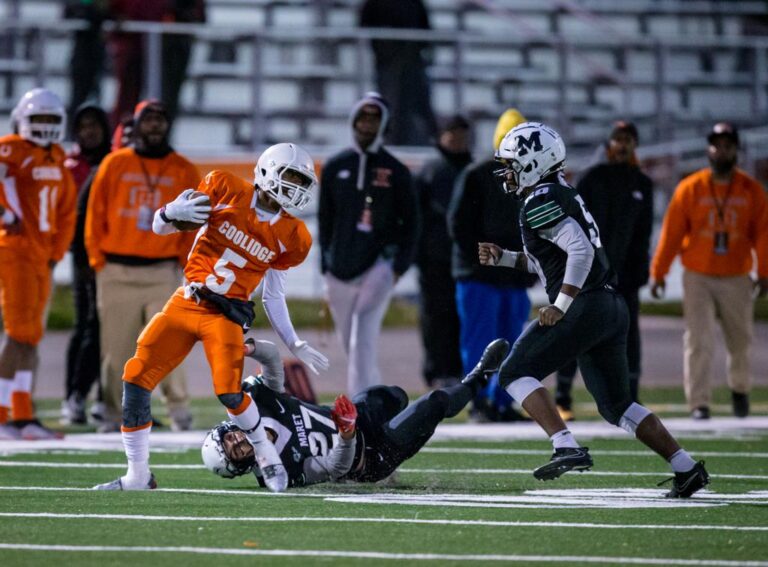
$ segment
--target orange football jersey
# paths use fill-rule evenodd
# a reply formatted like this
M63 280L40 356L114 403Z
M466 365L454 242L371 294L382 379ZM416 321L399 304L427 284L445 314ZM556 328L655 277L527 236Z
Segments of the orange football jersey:
M25 140L18 135L12 134L0 138L0 204L14 212L21 221L20 232L16 234L0 228L0 247L22 254L28 258L45 263L51 260L58 261L63 257L73 238L75 224L77 191L70 173L64 165L66 157L62 148L57 143L45 148Z
M259 284L268 269L284 270L299 264L306 258L312 243L311 235L302 221L281 210L271 221L260 221L254 208L256 193L252 184L230 173L217 170L209 173L200 184L199 190L209 195L213 210L206 226L198 234L185 268L186 279L190 282L202 283L214 292L234 298L247 300Z

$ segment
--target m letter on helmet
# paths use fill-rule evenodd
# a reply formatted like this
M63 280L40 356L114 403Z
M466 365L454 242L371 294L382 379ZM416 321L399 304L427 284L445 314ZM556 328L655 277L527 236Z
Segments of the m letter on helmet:
M541 151L543 147L540 140L540 131L533 131L528 138L522 135L517 136L515 140L518 153L518 155L523 156L527 155L529 150L537 152Z

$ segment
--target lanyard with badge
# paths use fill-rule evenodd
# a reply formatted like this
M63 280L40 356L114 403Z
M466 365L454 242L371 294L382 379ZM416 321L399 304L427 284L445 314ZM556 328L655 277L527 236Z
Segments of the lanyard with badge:
M726 229L725 214L729 197L730 197L733 181L729 183L726 193L722 201L718 200L715 190L714 185L710 179L710 189L716 210L717 224L714 234L714 253L717 255L727 255L729 246L729 234Z
M154 207L144 201L139 206L136 225L138 230L143 231L151 231L154 214ZM146 183L150 193L150 201L154 202L155 197L157 190L157 186L161 180L164 169L163 167L154 178L150 176L142 157L137 155Z

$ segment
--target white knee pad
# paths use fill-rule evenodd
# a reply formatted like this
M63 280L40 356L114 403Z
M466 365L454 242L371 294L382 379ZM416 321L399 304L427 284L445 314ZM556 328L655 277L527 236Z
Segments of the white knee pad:
M534 391L543 387L540 381L535 378L526 376L517 379L513 381L507 386L506 390L515 401L521 404Z
M623 414L619 420L618 426L633 435L640 424L646 417L652 413L649 409L637 403L632 403Z

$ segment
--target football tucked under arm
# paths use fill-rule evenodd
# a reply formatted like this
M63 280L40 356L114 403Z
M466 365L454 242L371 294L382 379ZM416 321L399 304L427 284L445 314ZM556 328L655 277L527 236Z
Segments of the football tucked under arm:
M207 194L193 189L186 189L173 201L167 204L156 212L154 221L161 221L166 225L170 224L175 229L181 231L198 230L206 223L212 210L210 198ZM153 231L157 234L167 234L171 232L161 226L156 227L161 231L156 230L155 222L153 222Z

